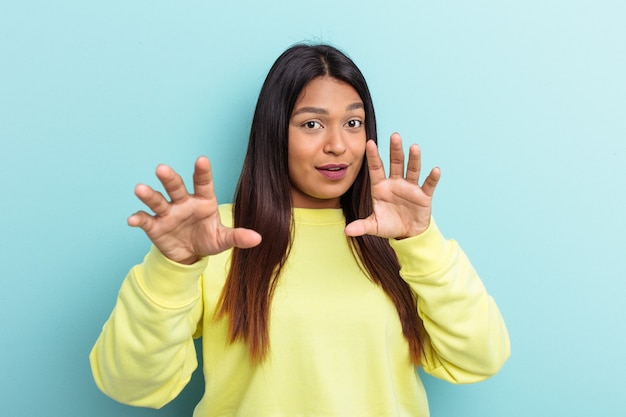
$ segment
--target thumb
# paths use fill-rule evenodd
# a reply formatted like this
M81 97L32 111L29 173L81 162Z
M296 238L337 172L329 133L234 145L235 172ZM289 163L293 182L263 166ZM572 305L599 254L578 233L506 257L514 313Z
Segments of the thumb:
M377 235L377 224L371 215L369 218L356 220L350 223L346 226L344 230L346 235L353 237L362 236L367 234L372 235Z
M234 228L236 229L231 229L229 235L228 233L229 246L241 248L245 249L254 247L260 244L262 239L261 235L257 232L253 230L244 228Z

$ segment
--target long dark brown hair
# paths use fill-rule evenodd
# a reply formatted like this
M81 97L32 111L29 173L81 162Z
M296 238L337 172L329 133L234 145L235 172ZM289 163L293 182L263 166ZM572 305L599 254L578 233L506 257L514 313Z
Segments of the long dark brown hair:
M230 269L222 295L218 316L228 315L231 342L240 339L247 342L252 362L261 362L269 351L269 312L274 288L290 251L293 222L288 167L288 125L298 96L307 83L317 77L328 76L347 83L355 89L364 103L367 139L377 140L375 113L367 84L361 72L351 59L335 48L327 45L307 45L299 44L288 49L278 58L270 70L260 92L252 124L248 147L235 195L233 211L235 227L250 228L260 233L264 240L259 246L249 249L233 248ZM367 235L349 239L353 250L373 281L379 285L393 302L398 312L404 335L408 342L412 361L417 364L420 356L420 321L417 314L416 299L409 286L399 275L400 264L387 239ZM353 185L341 198L341 205L347 222L366 217L373 211L367 160L365 160Z

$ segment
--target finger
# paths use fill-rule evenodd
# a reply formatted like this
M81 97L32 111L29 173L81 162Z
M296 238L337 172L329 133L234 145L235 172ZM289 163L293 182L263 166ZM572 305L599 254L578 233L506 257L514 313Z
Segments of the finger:
M347 236L355 237L362 236L367 234L372 235L377 235L378 230L377 225L369 216L368 218L356 220L350 223L345 227L344 231Z
M156 170L156 174L163 185L172 202L177 203L185 201L189 196L181 176L170 167L161 163Z
M407 164L406 179L409 183L413 184L418 185L421 168L421 150L417 144L412 144L409 150L409 159Z
M400 135L397 133L393 133L390 138L390 178L403 178L404 172L404 158L405 158Z
M127 220L127 224L132 227L137 227L142 229L146 232L151 229L154 223L154 218L150 215L144 211L139 211L131 215Z
M169 203L160 192L154 190L150 187L146 185L142 184L138 184L135 188L135 195L158 216L162 216L166 214L169 210Z
M424 193L430 197L432 197L434 193L436 187L440 179L441 175L440 168L437 167L433 168L421 187Z
M384 167L382 161L380 157L376 143L372 140L368 140L366 147L366 155L368 166L371 184L374 185L385 180L385 176Z
M210 162L207 158L202 156L197 159L193 176L194 190L195 195L206 198L212 198L215 196L213 180L212 179L212 172Z

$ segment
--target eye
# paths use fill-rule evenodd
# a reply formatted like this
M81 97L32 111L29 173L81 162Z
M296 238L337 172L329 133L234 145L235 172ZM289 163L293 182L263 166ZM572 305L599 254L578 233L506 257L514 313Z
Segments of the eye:
M361 127L362 127L363 123L364 122L358 119L351 119L353 120L349 120L346 124L347 127L351 129L357 129Z
M321 124L319 122L315 121L308 121L302 124L302 125L305 129L309 129L313 130L314 129L318 129L322 128Z

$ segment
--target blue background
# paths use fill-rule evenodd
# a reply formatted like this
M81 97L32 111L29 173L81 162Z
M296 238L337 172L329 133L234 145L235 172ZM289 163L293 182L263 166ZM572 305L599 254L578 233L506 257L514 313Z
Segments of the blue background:
M126 272L150 247L144 234L126 225L126 217L142 206L132 193L136 182L155 184L154 169L161 162L171 164L189 180L195 158L202 153L212 158L219 200L229 202L238 176L256 97L270 64L288 45L303 40L331 42L348 52L364 72L373 93L384 149L393 130L422 145L425 167L440 165L444 174L435 199L435 215L444 234L461 242L500 306L511 332L512 356L499 375L479 385L454 386L425 376L433 416L624 416L623 377L626 372L625 296L626 130L626 3L619 1L493 0L436 2L389 0L379 2L322 0L307 3L270 1L120 1L98 2L24 0L0 3L0 281L0 416L189 416L203 389L199 372L179 398L159 412L116 404L98 391L89 374L87 355L109 313Z

